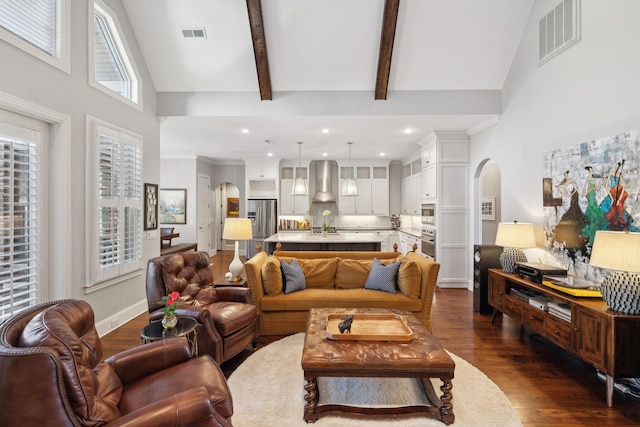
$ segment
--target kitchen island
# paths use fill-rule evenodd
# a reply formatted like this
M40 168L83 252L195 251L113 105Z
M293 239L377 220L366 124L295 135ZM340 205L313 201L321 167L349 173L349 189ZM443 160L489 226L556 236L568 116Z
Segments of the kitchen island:
M328 233L324 236L320 233L313 233L309 231L302 232L279 232L263 240L265 245L264 249L268 254L272 254L276 249L276 244L280 242L282 250L293 251L380 251L382 244L386 239L386 235L373 232L346 232Z

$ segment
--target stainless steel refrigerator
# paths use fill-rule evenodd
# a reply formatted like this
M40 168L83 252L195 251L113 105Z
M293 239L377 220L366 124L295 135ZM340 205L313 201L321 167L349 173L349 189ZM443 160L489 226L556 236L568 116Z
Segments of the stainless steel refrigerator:
M246 255L248 259L256 254L256 243L260 243L264 249L264 239L276 233L277 233L277 201L274 199L248 199L247 204L247 216L252 222L252 233L253 239L247 241Z

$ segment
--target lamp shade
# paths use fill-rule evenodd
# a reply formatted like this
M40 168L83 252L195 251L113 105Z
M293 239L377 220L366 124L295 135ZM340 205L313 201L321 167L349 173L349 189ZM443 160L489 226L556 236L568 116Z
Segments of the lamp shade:
M310 193L308 193L308 189L307 180L303 178L299 177L297 177L294 181L292 188L291 195L297 195L306 196Z
M508 222L501 222L498 226L495 245L511 248L529 248L536 247L535 235L534 231L533 224L529 223Z
M358 196L357 184L354 178L346 178L342 180L341 192L341 196Z
M607 231L600 230L596 232L592 248L590 260L591 265L607 269L636 273L640 272L640 233L635 232Z
M226 218L224 224L223 239L230 240L247 240L252 239L252 228L251 219L241 218Z

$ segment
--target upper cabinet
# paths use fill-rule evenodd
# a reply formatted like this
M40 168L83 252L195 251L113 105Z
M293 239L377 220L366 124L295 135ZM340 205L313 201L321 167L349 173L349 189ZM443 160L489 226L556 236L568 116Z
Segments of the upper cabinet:
M401 213L409 215L421 215L421 192L422 188L421 175L422 170L421 165L421 153L418 153L403 161L402 172L402 191L401 195L402 205Z
M439 131L432 134L420 143L422 147L421 154L422 175L421 184L420 200L431 203L444 201L447 206L465 207L468 199L468 184L466 180L468 173L469 151L469 138L467 132L453 131ZM453 195L455 200L449 200Z
M292 195L292 190L296 177L307 179L307 184L309 185L309 172L308 162L298 165L283 163L280 170L280 194L279 207L280 215L309 215L310 195Z
M339 206L340 214L345 215L355 214L360 215L389 215L389 162L364 161L358 161L351 164L338 163L340 186L344 178L354 178L358 189L358 196L339 196Z
M271 161L245 159L245 180L247 199L256 198L272 199L277 199L279 195L279 159L269 160Z

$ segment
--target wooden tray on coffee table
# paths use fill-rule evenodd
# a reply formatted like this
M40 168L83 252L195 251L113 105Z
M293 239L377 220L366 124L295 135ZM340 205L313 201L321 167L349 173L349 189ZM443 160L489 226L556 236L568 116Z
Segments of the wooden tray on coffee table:
M327 315L326 324L326 335L328 339L339 341L381 341L410 342L413 338L413 332L402 315L390 313L343 313L333 313ZM353 320L351 328L351 333L340 333L338 325L346 315L353 315Z

